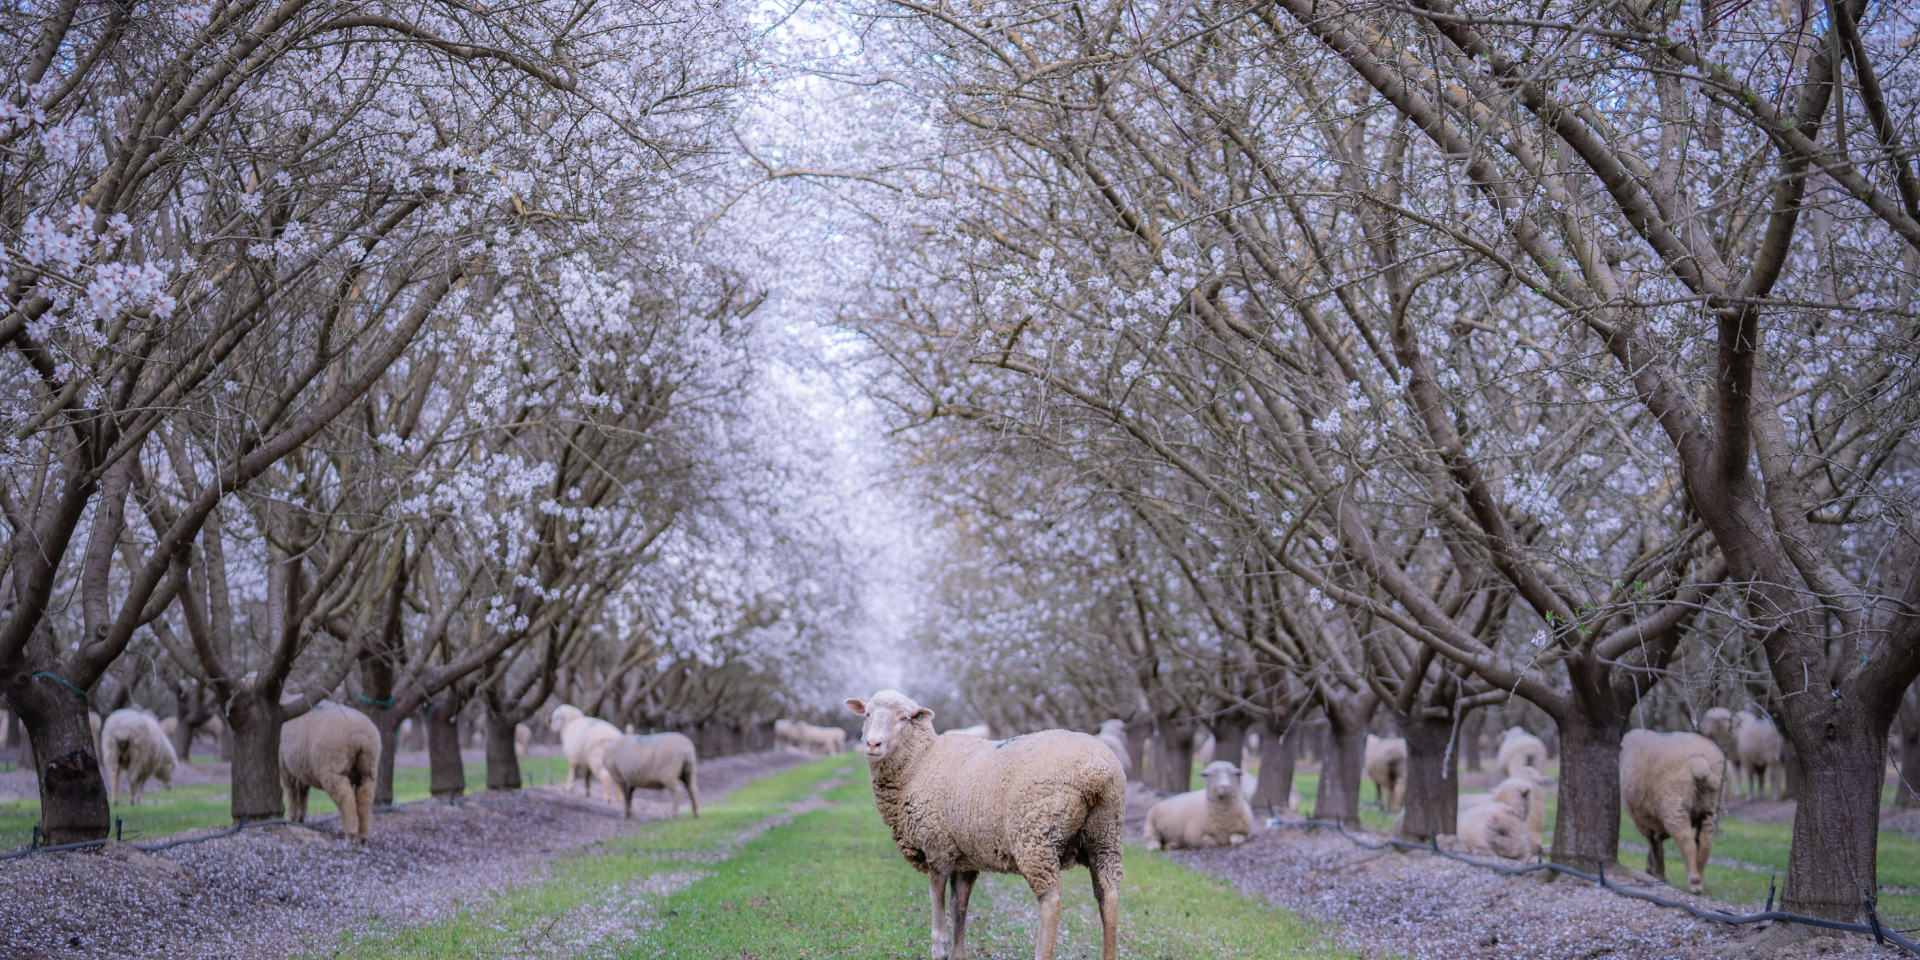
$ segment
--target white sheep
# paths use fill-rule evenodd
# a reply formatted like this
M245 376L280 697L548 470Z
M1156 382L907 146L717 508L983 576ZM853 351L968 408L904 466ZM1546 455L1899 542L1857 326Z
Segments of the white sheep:
M876 805L907 862L930 876L933 958L963 958L966 911L973 884L981 871L1021 874L1038 900L1035 960L1052 960L1061 918L1061 869L1078 863L1089 867L1103 930L1102 960L1116 960L1119 884L1121 879L1125 778L1111 750L1087 733L1053 730L997 741L934 735L931 712L895 690L883 690L867 701L846 699L847 709L864 719L860 743L870 767ZM953 896L951 942L948 936L947 894L950 885Z
M985 739L992 739L990 726L986 724L978 724L967 727L946 730L943 735L957 735L970 736Z
M1733 714L1725 707L1716 707L1703 712L1698 725L1698 732L1712 741L1722 749L1723 754L1731 755L1733 751Z
M776 748L800 748L799 725L794 721L782 718L775 721L774 726L774 741Z
M380 733L372 720L361 712L324 701L305 714L282 725L280 752L281 781L287 794L289 818L304 823L307 811L309 789L318 787L339 808L343 835L365 841L369 835L375 776L381 750Z
M1620 759L1622 804L1649 845L1647 873L1665 881L1664 841L1671 836L1683 857L1691 891L1703 892L1703 870L1708 862L1717 819L1724 756L1708 737L1684 732L1662 734L1646 730L1632 730L1623 738Z
M1459 810L1457 824L1457 845L1469 853L1497 855L1511 859L1527 859L1539 846L1539 839L1532 832L1523 816L1504 803L1486 802Z
M1546 751L1544 743L1537 737L1516 726L1505 732L1495 763L1495 770L1504 778L1510 778L1516 775L1521 766L1531 766L1537 769L1545 767Z
M604 762L610 784L623 797L625 817L630 819L634 789L665 789L671 798L672 817L678 819L679 794L674 788L676 783L684 785L691 803L693 818L699 817L696 777L697 755L693 742L681 733L670 732L650 735L623 735L605 747Z
M1404 792L1407 763L1407 744L1403 738L1381 738L1368 733L1364 756L1364 772L1376 787L1376 801L1384 812L1392 812L1398 807Z
M816 750L827 755L837 755L845 750L847 735L843 729L836 727L825 727L806 724L800 724L804 745L811 750Z
M570 792L576 777L582 782L583 793L591 799L591 783L597 778L605 787L608 801L614 801L614 787L604 765L604 751L609 744L622 735L620 729L607 721L586 717L582 711L570 705L562 705L554 709L549 722L550 729L560 735L564 754L568 762L568 777L562 791Z
M1516 776L1503 780L1490 794L1472 793L1459 795L1457 808L1463 812L1472 807L1488 803L1498 803L1506 806L1522 819L1530 832L1533 848L1538 848L1544 823L1545 795L1545 777L1533 768L1527 765L1518 771Z
M1119 719L1109 719L1103 723L1096 737L1113 751L1120 763L1124 774L1130 777L1133 767L1125 736L1126 727L1125 722Z
M1760 799L1771 795L1769 776L1770 769L1779 764L1783 744L1781 736L1771 719L1757 716L1744 710L1734 714L1733 733L1736 763L1746 777L1748 799Z
M525 723L517 723L514 734L516 758L527 758L530 754L530 744L533 730Z
M1253 813L1240 785L1240 770L1229 761L1213 761L1201 771L1204 787L1199 790L1178 794L1155 803L1148 813L1143 831L1144 846L1149 850L1225 846L1236 846L1246 841L1253 833Z
M147 779L156 778L169 787L177 764L176 752L160 723L151 713L136 708L124 708L110 713L103 723L101 734L102 758L109 771L109 798L117 802L122 776L126 778L131 804L139 804Z

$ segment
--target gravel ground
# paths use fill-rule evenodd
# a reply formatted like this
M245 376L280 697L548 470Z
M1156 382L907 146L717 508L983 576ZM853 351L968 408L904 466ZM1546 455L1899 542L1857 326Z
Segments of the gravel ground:
M1898 951L1876 949L1866 937L1806 938L1799 929L1758 930L1701 922L1679 911L1621 897L1576 880L1544 881L1542 873L1515 878L1428 854L1365 850L1333 830L1285 825L1265 830L1239 848L1172 852L1175 862L1230 881L1249 894L1333 926L1335 941L1365 957L1445 958L1607 958L1611 960L1705 960L1710 958L1895 957ZM1129 792L1128 823L1134 837L1155 795L1135 785ZM1660 894L1718 910L1732 907L1665 888Z
M474 797L458 806L426 802L375 816L372 837L365 846L341 841L334 823L320 830L280 825L147 855L121 843L86 852L43 854L0 863L0 960L95 957L280 958L324 944L338 932L377 921L393 925L417 924L446 916L464 899L544 877L548 863L568 849L616 835L626 828L617 806L541 788L511 797ZM771 751L706 761L699 770L702 798L712 802L754 778L809 761L811 756ZM635 818L660 819L669 812L665 792L646 791L635 798Z

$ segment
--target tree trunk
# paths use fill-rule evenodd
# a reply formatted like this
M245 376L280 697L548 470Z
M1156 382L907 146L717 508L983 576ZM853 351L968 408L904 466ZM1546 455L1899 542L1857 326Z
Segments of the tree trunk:
M49 845L101 839L109 835L111 816L85 697L49 673L37 674L25 668L0 687L25 729L40 787L42 842Z
M1142 718L1129 723L1126 729L1126 739L1132 770L1127 771L1127 778L1131 781L1146 783L1149 764L1147 752L1153 732L1150 720Z
M430 765L430 790L435 798L449 801L464 794L465 782L464 766L460 755L459 726L458 722L462 703L453 689L449 688L443 694L439 701L431 705L427 727Z
M1288 809L1295 773L1298 733L1285 731L1286 723L1271 724L1260 740L1260 771L1255 794L1251 801L1253 808L1270 814Z
M1862 893L1877 890L1877 842L1879 827L1879 801L1884 780L1887 720L1876 722L1864 705L1853 698L1840 698L1781 711L1782 731L1799 758L1798 800L1781 909L1829 919L1853 920L1863 915Z
M1313 811L1315 819L1339 821L1354 829L1361 826L1358 814L1364 767L1366 725L1364 717L1357 723L1336 721L1337 711L1329 710L1329 730Z
M1214 719L1209 725L1215 740L1213 759L1217 761L1225 760L1238 766L1242 765L1249 722L1244 717L1237 715L1230 715Z
M1168 718L1159 722L1158 735L1152 740L1154 752L1150 785L1159 790L1178 793L1191 790L1194 726L1181 724Z
M486 762L487 766L486 783L488 791L516 791L522 788L520 765L516 750L515 729L517 725L511 718L497 715L489 710L486 715Z
M1899 778L1895 792L1895 804L1902 808L1920 807L1920 711L1911 703L1902 711L1896 724L1898 739L1897 757Z
M1778 765L1782 782L1780 794L1782 800L1801 800L1803 772L1792 738L1783 735L1781 758ZM1773 771L1768 772L1768 782L1763 785L1768 795L1771 795ZM1780 723L1779 728L1784 734L1785 726Z
M376 777L373 804L377 806L390 806L394 800L393 780L397 754L399 747L398 725L403 718L391 709L371 709L364 707L360 710L371 719L379 732L381 749L376 766Z
M254 690L243 688L235 693L227 708L226 728L230 733L232 763L230 779L230 812L236 823L243 818L255 821L283 817L285 812L279 760L283 716L277 700L261 696Z
M1481 737L1485 719L1485 710L1472 710L1462 722L1460 735L1461 741L1459 745L1467 771L1477 773L1482 772Z
M1401 839L1425 843L1438 834L1457 833L1459 781L1451 750L1455 722L1451 716L1430 717L1416 710L1417 716L1402 723L1408 754L1406 773L1405 806L1398 833Z
M1553 861L1588 872L1596 872L1606 865L1617 862L1620 824L1620 789L1619 766L1621 740L1624 733L1624 712L1599 721L1574 709L1559 724L1561 751L1558 803L1551 854Z

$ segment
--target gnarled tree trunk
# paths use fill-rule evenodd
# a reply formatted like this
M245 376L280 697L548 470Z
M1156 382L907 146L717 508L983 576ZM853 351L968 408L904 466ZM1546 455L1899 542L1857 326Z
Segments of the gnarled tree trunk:
M489 710L486 714L486 783L488 791L516 791L522 788L521 773L515 737L517 723L512 718L497 714Z
M1255 793L1250 802L1255 809L1269 814L1288 809L1294 780L1298 735L1286 729L1287 723L1270 724L1260 740L1260 771Z
M465 792L464 766L460 752L459 723L460 712L464 704L456 687L449 687L439 700L429 705L427 726L430 767L430 789L433 796L443 800L456 799Z
M23 668L0 684L0 689L25 728L40 786L42 842L49 845L101 839L109 835L111 818L89 716L87 698L48 671L38 672Z
M1459 781L1452 748L1455 725L1451 715L1431 716L1416 712L1416 717L1402 723L1408 754L1405 791L1405 805L1398 834L1403 839L1425 843L1438 834L1454 834L1457 828Z
M1369 691L1320 697L1328 720L1328 739L1315 798L1314 819L1339 821L1355 829L1361 825L1358 813L1361 799L1367 725L1378 702L1377 695Z
M235 821L272 819L285 816L279 757L283 719L277 693L241 684L227 707L227 727L232 733L232 752L230 812Z
M1619 764L1621 741L1624 734L1624 714L1615 713L1596 718L1574 709L1559 721L1561 752L1559 795L1551 854L1553 861L1593 873L1617 860L1620 823L1620 787Z

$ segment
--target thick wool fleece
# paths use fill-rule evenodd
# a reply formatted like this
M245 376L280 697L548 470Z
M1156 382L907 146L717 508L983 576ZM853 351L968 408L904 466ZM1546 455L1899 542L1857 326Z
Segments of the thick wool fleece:
M1253 812L1239 785L1240 773L1230 762L1214 761L1201 773L1206 783L1203 789L1175 795L1160 801L1150 808L1143 830L1144 845L1149 849L1199 848L1238 845L1253 836Z
M1515 777L1522 766L1544 767L1546 759L1546 748L1541 740L1518 726L1507 730L1497 755L1495 769L1505 777Z
M1665 880L1664 841L1671 836L1683 857L1692 891L1703 891L1703 870L1709 859L1722 783L1723 754L1709 738L1693 733L1660 733L1635 729L1623 737L1620 762L1623 806L1649 844L1648 873Z
M679 799L675 784L683 784L691 801L693 817L699 817L696 777L697 755L693 742L682 734L670 732L650 735L624 735L611 742L605 749L604 764L612 786L623 797L626 817L630 818L633 793L637 789L666 789L672 801L672 816L677 819Z
M1376 798L1383 810L1391 812L1397 808L1403 795L1408 758L1406 741L1402 738L1381 738L1368 733L1364 756L1364 772L1376 787Z
M178 761L173 745L158 721L150 713L134 708L123 708L108 715L103 722L100 735L102 759L109 772L109 796L116 801L123 776L127 782L131 803L138 804L144 791L145 781L155 777L169 786Z
M358 711L324 701L305 714L287 722L282 727L280 753L281 778L288 797L289 817L297 822L305 820L309 790L316 787L326 793L340 811L343 835L365 840L369 834L375 774L380 752L380 733L371 719Z

